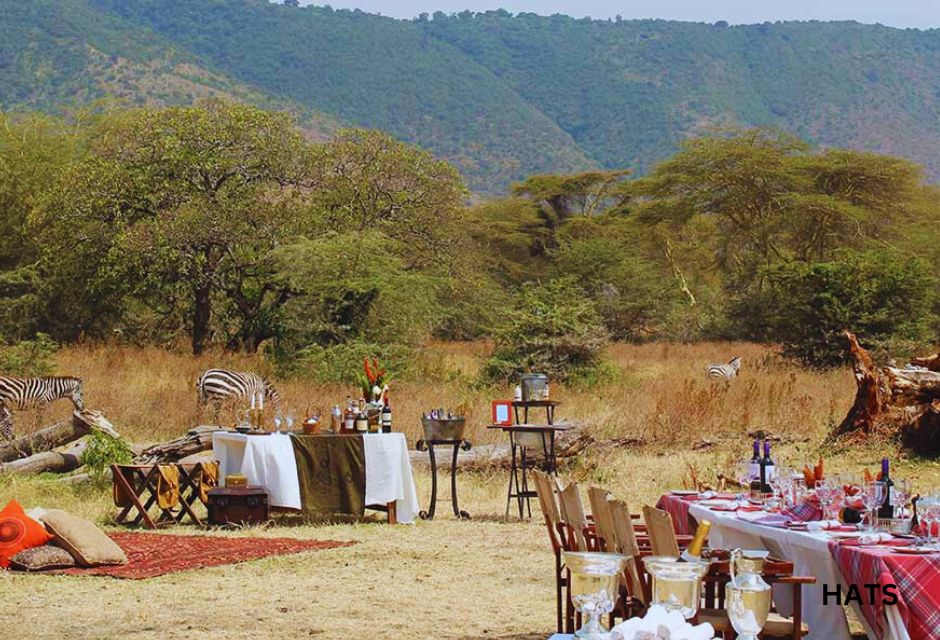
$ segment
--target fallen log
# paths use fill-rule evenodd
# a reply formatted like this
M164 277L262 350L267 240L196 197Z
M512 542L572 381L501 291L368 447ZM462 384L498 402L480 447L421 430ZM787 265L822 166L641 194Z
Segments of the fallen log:
M87 445L87 441L81 440L74 443L66 450L60 452L52 451L46 451L0 465L0 474L32 474L45 472L64 473L72 471L81 467L83 463L82 458Z
M35 432L16 439L11 443L0 444L0 463L8 462L43 452L49 451L74 441L94 431L101 431L113 437L120 437L111 424L103 416L101 412L86 410L74 412L70 420L65 420Z
M900 437L903 445L921 454L940 455L940 372L923 369L901 369L894 367L877 368L871 356L859 343L855 335L846 330L845 335L848 341L853 370L858 388L855 399L844 420L833 432L833 437L881 438Z
M167 442L156 444L145 448L142 453L135 458L135 464L147 464L175 462L187 457L212 448L212 433L222 430L222 427L202 425L190 430L186 435Z

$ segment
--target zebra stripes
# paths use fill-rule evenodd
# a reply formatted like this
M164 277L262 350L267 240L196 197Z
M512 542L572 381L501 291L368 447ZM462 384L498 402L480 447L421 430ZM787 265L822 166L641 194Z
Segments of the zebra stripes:
M0 433L5 439L12 441L14 437L11 409L22 410L34 407L41 408L54 401L63 398L69 398L78 410L84 410L84 402L82 392L82 380L74 377L57 377L23 378L0 377Z
M226 401L238 400L248 402L251 398L263 393L266 400L276 407L280 407L280 395L272 384L259 375L252 372L242 372L219 369L209 369L200 376L197 385L197 391L200 403L204 405L210 402L219 405Z
M729 383L736 377L741 365L741 357L734 357L726 364L710 363L706 369L706 375L708 379L722 380Z

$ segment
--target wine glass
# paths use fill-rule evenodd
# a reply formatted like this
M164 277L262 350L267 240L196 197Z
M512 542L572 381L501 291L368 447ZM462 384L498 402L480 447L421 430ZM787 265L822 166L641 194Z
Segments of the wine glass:
M911 495L910 485L907 480L901 479L895 481L891 491L891 500L892 504L895 508L895 518L903 518L905 508Z
M940 532L934 536L934 527L940 520L940 495L936 494L932 494L921 500L919 504L923 503L923 518L927 526L927 545L936 548L940 548Z
M819 500L822 511L822 520L829 520L830 508L837 495L838 490L831 479L820 479L816 481L816 494Z
M783 509L789 509L792 505L792 495L791 495L793 479L793 470L787 467L778 468L777 472L771 481L771 485L774 490L775 496L779 496L781 505Z
M750 483L752 479L751 473L750 462L748 461L743 461L736 465L734 470L735 476L735 480L740 484L740 491L737 496L737 500L746 500L749 495L750 487Z
M869 523L865 530L871 532L876 530L877 507L883 504L884 500L884 484L879 481L873 481L865 484L862 490L861 497L869 518Z
M295 417L293 411L289 411L285 414L284 418L286 426L286 432L289 433L293 431L293 427L295 422Z
M275 430L277 432L281 432L281 426L283 422L283 417L280 411L276 411L274 418Z

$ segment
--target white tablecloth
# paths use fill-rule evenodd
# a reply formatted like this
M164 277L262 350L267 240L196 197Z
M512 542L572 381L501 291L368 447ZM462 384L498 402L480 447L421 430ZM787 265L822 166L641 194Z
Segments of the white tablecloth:
M765 526L742 519L732 512L716 512L694 503L688 511L696 520L709 519L713 524L709 536L709 545L716 548L730 549L734 548L761 549L774 545L778 546L785 559L794 563L794 571L797 575L817 577L816 584L803 586L803 607L804 619L810 630L807 640L851 640L851 636L843 609L830 598L828 605L823 606L823 584L832 592L841 583L844 594L847 587L844 583L839 569L828 547L829 536L824 533L811 533ZM910 640L898 612L891 607L886 607L888 637L884 640ZM788 589L775 589L775 600L785 615L790 605ZM866 629L870 638L876 637L870 630ZM865 624L864 618L858 614L859 619ZM769 546L765 541L772 541Z
M240 473L246 476L249 484L263 486L268 490L270 505L300 510L301 500L297 468L290 436L281 434L255 436L226 432L215 432L213 436L213 451L220 464L220 480L224 483L225 474ZM365 501L367 505L384 505L394 501L396 505L398 522L413 523L420 509L405 437L400 433L386 434L363 434L366 479L365 488Z

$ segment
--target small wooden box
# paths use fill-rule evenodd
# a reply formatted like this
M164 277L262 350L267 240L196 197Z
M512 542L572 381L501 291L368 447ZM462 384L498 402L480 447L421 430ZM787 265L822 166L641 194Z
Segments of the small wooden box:
M214 526L237 525L251 525L265 523L269 518L268 492L262 487L256 486L245 486L241 487L221 487L210 489L208 493L208 518L209 524Z

